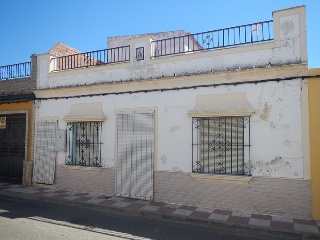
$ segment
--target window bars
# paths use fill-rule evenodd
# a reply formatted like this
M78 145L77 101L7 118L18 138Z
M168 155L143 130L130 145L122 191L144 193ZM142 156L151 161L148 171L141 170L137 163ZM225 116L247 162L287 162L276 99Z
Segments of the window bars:
M206 117L202 118L192 118L192 171L196 173L230 174L231 175L251 175L250 162L250 117Z
M101 167L101 140L102 122L68 122L67 125L67 154L66 165L92 166L97 167Z

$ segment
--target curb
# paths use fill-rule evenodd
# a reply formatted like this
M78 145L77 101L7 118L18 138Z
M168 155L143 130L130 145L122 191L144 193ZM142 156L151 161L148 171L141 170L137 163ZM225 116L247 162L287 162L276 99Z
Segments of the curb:
M85 203L75 202L68 200L57 199L53 197L49 197L24 194L25 193L5 191L7 189L0 189L0 194L6 196L45 202L58 204L67 206L71 206L94 210L101 211L118 214L123 214L133 216L139 216L154 219L160 219L183 223L190 224L212 228L226 231L230 231L249 234L253 235L275 237L282 237L292 239L320 239L320 234L314 233L299 232L292 230L292 231L276 229L269 227L262 227L249 225L235 224L229 223L222 221L212 220L208 220L200 219L195 217L183 216L152 211L140 211L132 209L126 209L125 207L109 206L102 206L98 204L90 203Z

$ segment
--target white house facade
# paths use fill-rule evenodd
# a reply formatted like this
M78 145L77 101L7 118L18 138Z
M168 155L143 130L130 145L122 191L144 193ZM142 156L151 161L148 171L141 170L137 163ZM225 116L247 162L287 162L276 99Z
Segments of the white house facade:
M170 32L169 37L162 33L155 40L151 34L111 38L112 48L104 50L59 57L48 54L38 55L36 102L35 151L33 183L50 184L57 188L142 199L263 213L296 216L309 218L311 214L309 141L308 131L307 58L305 10L303 6L273 12L273 20L198 34L190 34Z

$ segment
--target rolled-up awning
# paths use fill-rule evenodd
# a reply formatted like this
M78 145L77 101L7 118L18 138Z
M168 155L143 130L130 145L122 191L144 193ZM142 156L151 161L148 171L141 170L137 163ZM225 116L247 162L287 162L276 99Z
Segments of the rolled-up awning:
M253 115L254 111L248 101L245 93L230 93L226 94L222 94L202 95L196 97L196 103L194 107L190 111L188 114L189 116L193 117L228 116L248 116Z
M63 118L67 122L73 122L102 121L106 120L106 118L102 110L102 104L100 103L82 103L78 104L73 104L71 105L69 113Z

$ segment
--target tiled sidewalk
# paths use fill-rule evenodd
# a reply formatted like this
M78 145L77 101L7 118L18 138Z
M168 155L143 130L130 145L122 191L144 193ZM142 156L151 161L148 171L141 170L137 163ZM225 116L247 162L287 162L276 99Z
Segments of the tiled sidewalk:
M219 209L204 208L191 206L139 200L101 195L96 195L85 193L80 193L41 187L26 187L19 185L4 183L0 183L0 194L51 202L89 207L106 211L120 212L129 214L183 221L196 224L201 224L217 228L234 229L246 231L254 231L258 233L273 234L299 238L303 238L320 239L320 221L317 221L279 216L254 214L250 213Z

